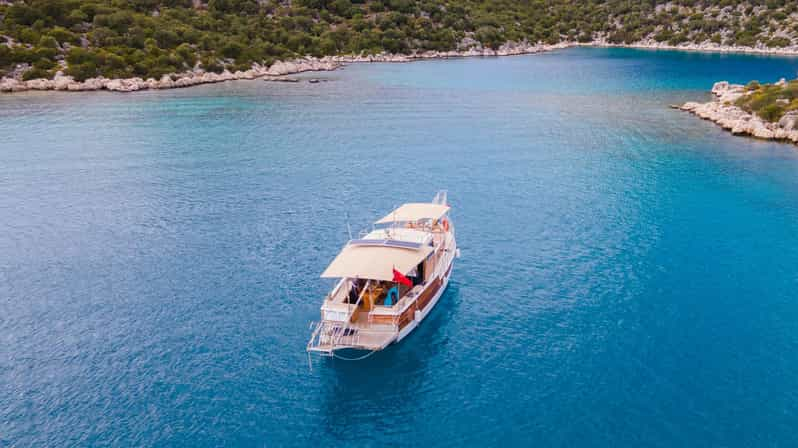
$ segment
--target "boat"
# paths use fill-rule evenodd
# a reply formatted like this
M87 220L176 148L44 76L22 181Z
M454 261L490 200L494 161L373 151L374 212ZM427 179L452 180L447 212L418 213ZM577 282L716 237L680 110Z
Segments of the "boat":
M436 194L432 202L403 204L374 223L369 231L364 231L355 239L351 238L322 274L322 278L338 279L336 284L323 300L320 321L311 323L312 334L307 345L307 352L331 357L340 351L374 353L404 339L429 315L448 286L455 258L459 255L446 190Z

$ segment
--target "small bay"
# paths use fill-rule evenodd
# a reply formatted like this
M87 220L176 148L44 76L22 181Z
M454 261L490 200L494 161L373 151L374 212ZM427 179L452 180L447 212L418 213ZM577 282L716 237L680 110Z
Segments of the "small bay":
M798 146L737 137L667 105L708 98L713 82L773 81L797 76L798 58L593 48L576 48L539 55L425 61L403 64L355 64L334 72L299 76L328 79L321 83L245 81L135 94L35 92L0 97L0 446L296 446L300 445L603 446L794 446L798 444L798 275ZM315 359L310 371L305 351L309 322L318 319L321 301L331 284L318 276L347 239L347 223L361 229L401 202L429 200L438 189L448 189L461 252L449 288L430 317L405 341L358 363Z

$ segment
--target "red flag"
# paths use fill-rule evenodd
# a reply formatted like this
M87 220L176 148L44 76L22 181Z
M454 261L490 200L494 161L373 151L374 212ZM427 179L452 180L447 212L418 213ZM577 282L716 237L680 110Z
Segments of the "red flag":
M393 271L393 281L407 286L412 287L413 285L410 279L394 268Z

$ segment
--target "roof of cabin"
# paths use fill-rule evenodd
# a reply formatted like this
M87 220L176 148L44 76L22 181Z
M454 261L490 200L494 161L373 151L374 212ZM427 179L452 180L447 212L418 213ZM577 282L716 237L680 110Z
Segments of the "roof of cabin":
M393 281L393 268L405 275L425 259L434 250L432 246L426 245L419 245L403 241L401 245L392 243L391 240L358 240L347 245L331 263L322 274L321 278L356 278L389 281ZM369 241L369 244L361 244L365 241Z
M409 222L430 219L434 220L440 218L449 211L450 206L432 203L408 203L401 206L376 222L378 224L397 222Z

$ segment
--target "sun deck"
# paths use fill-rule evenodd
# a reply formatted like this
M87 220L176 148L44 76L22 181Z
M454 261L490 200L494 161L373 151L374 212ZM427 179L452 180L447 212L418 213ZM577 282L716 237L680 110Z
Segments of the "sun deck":
M326 335L321 334L322 338L327 340L327 343L320 343L310 350L321 352L329 352L332 347L341 348L351 348L367 350L379 350L383 349L395 339L397 335L394 325L387 325L370 323L368 313L358 313L357 319L347 325L336 325L339 323L327 322L321 328L320 333L327 333Z

